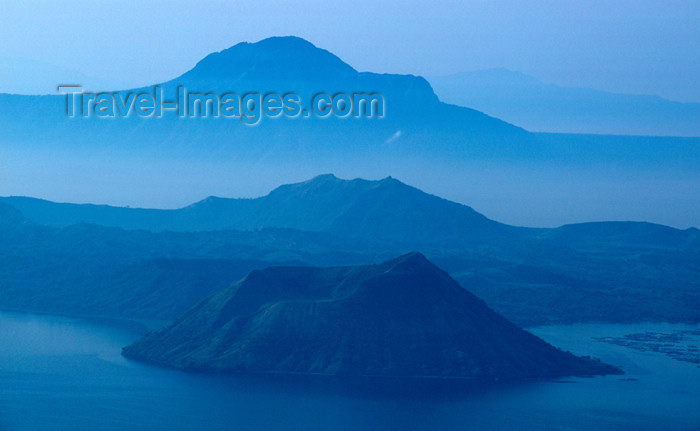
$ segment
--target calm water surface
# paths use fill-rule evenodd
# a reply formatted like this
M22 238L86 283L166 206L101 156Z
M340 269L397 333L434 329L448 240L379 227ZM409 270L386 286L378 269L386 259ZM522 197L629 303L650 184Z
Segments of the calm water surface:
M635 350L622 346L595 341L592 337L615 336L641 332L671 332L699 327L666 324L554 326L535 328L533 332L560 347L581 354L588 354L622 367L628 375L521 383L484 388L413 386L406 388L389 385L374 387L354 382L301 383L287 380L194 375L152 367L126 360L120 356L120 348L138 338L142 330L134 326L57 317L1 312L0 317L0 430L72 430L173 430L469 430L700 430L700 368L694 364L675 360L661 353Z

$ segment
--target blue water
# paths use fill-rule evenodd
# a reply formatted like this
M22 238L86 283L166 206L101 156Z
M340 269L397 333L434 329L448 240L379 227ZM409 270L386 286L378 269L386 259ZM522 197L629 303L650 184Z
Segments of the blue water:
M0 431L27 430L91 430L305 430L570 430L700 430L700 369L697 365L672 359L661 353L640 351L592 340L592 336L615 336L644 331L660 332L688 328L684 326L663 324L550 326L533 329L535 333L560 347L581 354L590 354L624 368L628 375L520 383L487 388L401 387L366 387L366 383L341 382L303 383L288 380L195 375L157 368L129 361L120 356L120 349L142 334L139 328L111 323L2 312L0 316Z

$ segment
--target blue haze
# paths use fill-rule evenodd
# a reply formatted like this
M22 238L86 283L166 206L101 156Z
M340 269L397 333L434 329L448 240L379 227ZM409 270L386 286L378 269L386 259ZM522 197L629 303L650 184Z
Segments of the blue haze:
M0 19L0 57L21 58L49 63L109 82L122 81L131 87L165 81L192 67L200 58L244 40L253 41L276 35L298 35L338 54L359 70L436 76L479 69L502 67L523 72L555 84L635 94L653 94L683 102L700 102L698 43L700 39L700 5L696 1L674 0L669 1L575 0L565 2L512 0L386 1L361 0L329 3L321 0L292 3L280 0L249 2L209 1L201 5L181 0L166 3L134 0L111 2L31 0L20 2L4 2ZM0 83L0 91L19 86L13 82ZM18 72L13 80L27 79Z
M409 391L396 396L395 388L369 395L356 387L337 385L299 388L282 382L217 376L202 376L155 368L125 360L119 354L121 346L134 340L142 332L137 328L56 317L4 313L0 314L0 427L5 431L35 430L40 431L164 430L173 431L196 429L219 430L382 430L391 429L414 430L436 429L527 430L558 429L613 431L671 429L680 431L697 429L700 424L696 401L700 395L700 370L695 365L676 361L657 353L642 353L593 341L590 336L617 335L640 331L671 331L681 327L670 325L590 325L538 328L534 332L557 345L581 354L592 354L625 367L628 375L588 379L573 379L557 382L536 382L471 391L441 388L421 393Z

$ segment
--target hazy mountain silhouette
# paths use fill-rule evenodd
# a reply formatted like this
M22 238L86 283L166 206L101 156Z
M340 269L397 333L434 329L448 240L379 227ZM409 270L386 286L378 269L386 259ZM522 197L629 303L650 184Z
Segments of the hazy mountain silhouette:
M382 249L371 252L346 240L340 240L327 234L276 229L267 229L255 232L226 231L187 233L132 231L85 224L74 225L63 228L51 228L27 222L7 225L0 222L0 308L44 313L153 320L168 320L173 319L215 290L228 286L251 270L277 264L329 264L365 262Z
M229 287L233 281L241 279L252 269L261 269L269 266L270 262L248 259L174 259L158 258L129 264L92 281L93 285L83 291L82 308L76 303L72 313L86 315L94 314L94 310L99 310L101 315L106 316L136 319L169 321L178 317L195 304L222 289Z
M681 230L649 223L621 222L586 223L551 229L535 229L510 226L490 220L468 207L433 196L388 177L381 181L341 180L329 174L301 183L282 186L258 199L209 198L179 210L147 210L87 205L58 204L26 198L4 198L7 227L0 234L0 281L4 289L0 306L65 313L90 313L136 317L167 316L170 308L181 310L192 305L190 292L199 289L210 270L198 260L236 261L238 275L257 267L250 262L292 262L316 265L337 265L371 263L418 248L501 313L520 324L568 323L579 321L700 321L700 230ZM186 273L152 279L149 274L163 274L163 266L153 267L155 259L197 260L182 266ZM182 293L175 296L177 307L170 301L155 301L154 292L167 292L170 286ZM27 215L27 221L17 224L23 217L9 203ZM222 268L226 262L214 263L212 268ZM178 276L185 283L178 288Z
M12 206L0 202L0 228L7 228L14 227L20 224L24 223L28 221L19 210Z
M521 126L531 131L550 132L665 136L700 136L700 103L684 103L672 101L656 96L621 94L583 88L573 88L544 83L530 76L505 69L490 69L429 78L431 83L441 100L463 106L468 106Z
M315 268L275 267L253 272L240 282L202 302L171 325L148 336L123 350L127 357L189 370L243 373L276 373L374 376L479 378L491 380L617 373L616 369L596 361L580 358L559 350L510 323L464 289L419 253L413 253L378 265L353 267Z
M256 43L242 42L222 51L209 55L196 64L194 68L169 82L171 84L212 86L233 89L238 89L253 82L260 84L301 83L306 86L310 83L322 83L332 80L354 80L358 74L356 70L328 51L315 47L312 43L297 37L272 37ZM424 80L426 93L433 93Z
M229 229L242 230L256 230L269 227L327 232L346 237L416 243L459 243L465 240L516 234L517 229L490 220L469 207L428 194L392 178L374 181L360 179L342 180L329 174L319 176L305 182L280 186L264 197L253 199L231 199L211 197L179 210L134 209L119 207L54 203L48 201L22 197L0 198L0 201L14 206L31 219L41 224L56 226L66 226L78 223L88 223L132 229L186 231L205 231Z
M191 70L163 85L169 87L183 85L192 90L209 91L218 89L238 91L241 95L254 90L262 93L275 92L283 94L292 90L310 100L318 91L332 95L338 92L370 91L381 92L390 102L392 110L407 114L422 112L426 115L432 116L431 109L439 106L439 102L429 83L422 77L410 75L380 74L359 72L328 51L318 48L308 41L297 37L270 37L256 43L240 43L220 52L211 54L203 59ZM472 120L489 121L487 116L467 109L463 114L472 116ZM492 127L508 127L505 123L491 119Z
M240 44L210 55L182 75L162 85L171 93L180 84L192 91L295 92L304 95L320 92L380 92L386 99L385 117L381 119L328 118L264 119L257 126L247 126L235 119L180 119L173 115L157 119L131 115L128 119L66 118L65 97L0 95L0 126L3 150L11 163L6 174L18 180L7 187L8 192L89 202L162 202L169 208L208 194L224 194L232 183L239 191L260 190L261 184L279 184L325 172L340 172L344 175L379 178L392 175L476 205L475 196L504 213L511 213L508 206L522 206L521 216L545 226L572 220L605 219L611 199L619 203L624 218L653 220L677 226L699 225L689 192L698 181L700 146L697 139L612 137L534 134L475 110L440 102L427 81L417 76L359 72L330 53L294 36ZM662 196L653 189L669 182L680 185ZM622 191L613 182L620 176L636 186ZM552 222L552 202L556 202L562 216ZM475 183L489 188L488 196L474 191ZM679 207L673 214L656 209L670 205ZM611 187L598 186L605 179ZM582 207L593 215L582 215ZM136 91L153 91L150 86ZM524 186L529 197L522 198Z

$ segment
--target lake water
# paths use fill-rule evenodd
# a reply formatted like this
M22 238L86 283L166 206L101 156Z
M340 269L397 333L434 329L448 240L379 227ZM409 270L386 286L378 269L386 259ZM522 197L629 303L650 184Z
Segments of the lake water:
M103 430L325 430L587 430L700 430L700 369L697 364L679 361L659 352L640 350L595 340L591 337L614 337L643 332L670 333L681 330L695 330L699 327L664 324L552 326L531 330L556 345L579 354L589 354L624 368L627 375L531 382L484 388L411 387L407 390L391 385L374 388L342 382L306 384L286 380L195 375L153 367L129 361L120 356L120 348L139 337L142 331L134 326L57 317L1 312L0 317L0 430L98 431Z

